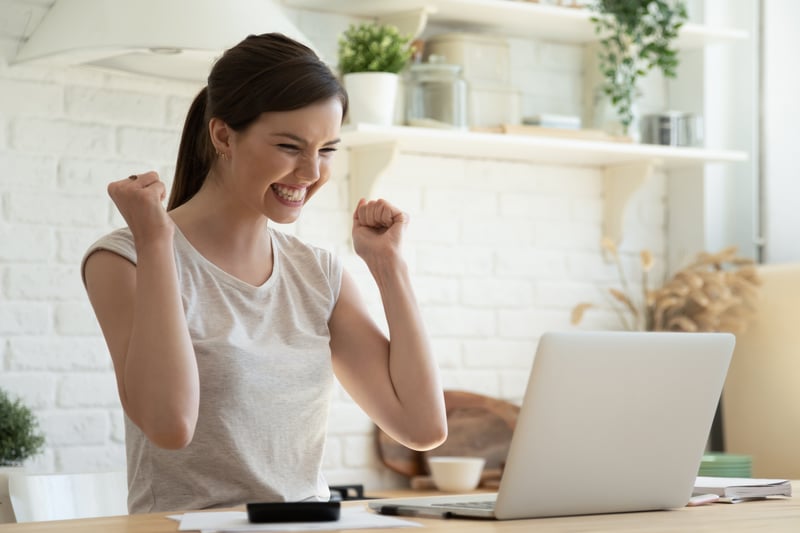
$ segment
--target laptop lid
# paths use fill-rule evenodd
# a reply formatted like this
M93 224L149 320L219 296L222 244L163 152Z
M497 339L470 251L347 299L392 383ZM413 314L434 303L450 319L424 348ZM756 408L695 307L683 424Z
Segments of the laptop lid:
M683 507L690 498L734 346L734 335L717 333L589 332L555 332L542 335L535 357L493 512L466 512L444 505L450 500L476 500L480 495L443 497L419 507L409 499L392 502L413 514L414 508L424 514L487 516L506 519L650 510ZM380 499L370 504L371 508L380 509Z
M689 501L736 340L730 333L585 332L581 333L547 333L541 338L507 460L495 510L496 518L604 513L682 507Z

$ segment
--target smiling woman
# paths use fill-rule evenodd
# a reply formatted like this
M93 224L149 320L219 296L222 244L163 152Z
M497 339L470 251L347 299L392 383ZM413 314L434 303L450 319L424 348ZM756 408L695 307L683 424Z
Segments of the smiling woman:
M216 203L226 187L240 196L242 204L255 213L259 213L278 223L291 223L300 215L300 208L329 180L331 161L336 149L343 111L343 100L336 97L328 97L299 109L284 111L264 111L245 127L235 131L223 118L211 116L207 128L216 153L224 154L223 165L213 166L200 192L212 203ZM183 216L181 206L175 205L174 216ZM226 174L236 175L236 179L229 179Z
M86 289L109 348L125 413L130 512L144 512L231 506L253 501L328 500L329 492L321 467L334 374L350 395L387 434L409 447L423 450L439 445L446 436L443 392L400 249L408 216L386 201L360 201L353 215L352 241L357 254L365 261L381 292L390 334L388 339L371 319L353 281L334 254L272 229L270 222L294 222L307 202L327 182L348 102L346 94L329 68L308 48L278 33L249 37L221 56L190 108L184 127L168 209L162 207L166 189L155 171L110 183L109 194L129 226L100 239L86 253L82 267Z

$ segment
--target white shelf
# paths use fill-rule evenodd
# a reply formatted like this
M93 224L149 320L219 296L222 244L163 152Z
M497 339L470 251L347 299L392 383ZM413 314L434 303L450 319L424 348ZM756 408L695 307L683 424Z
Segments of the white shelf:
M364 17L386 17L416 11L427 11L429 21L446 26L452 26L464 31L492 32L510 36L536 38L550 41L583 44L599 40L590 19L593 13L586 9L578 9L507 0L283 0L287 6L318 11ZM715 28L694 24L685 24L681 30L677 45L681 49L698 48L717 43L729 42L748 38L747 31L725 28Z
M622 143L548 137L465 132L407 127L383 127L368 125L355 125L342 130L343 146L350 149L350 196L353 203L361 196L370 197L374 185L391 166L399 151L457 157L519 161L544 164L603 168L605 185L604 204L604 235L620 240L623 210L629 197L652 173L655 167L670 169L703 165L707 163L734 163L748 160L746 152ZM419 35L429 22L446 28L575 44L587 44L600 40L591 21L593 11L512 0L283 0L288 7L370 18L395 24L404 32ZM700 48L717 43L729 43L750 38L746 31L687 24L681 28L677 44L680 49Z
M399 150L412 152L473 158L524 161L562 165L604 167L646 162L652 162L668 169L717 162L736 162L748 160L745 152L686 147L681 147L534 136L470 132L454 130L398 126L387 127L363 124L344 127L341 134L343 145L349 148L389 143L395 144Z
M603 168L606 193L604 197L604 234L616 239L620 238L623 209L629 197L651 174L655 167L669 170L703 165L707 163L733 163L747 161L746 152L723 150L546 137L472 132L399 126L380 126L360 124L343 128L341 135L342 145L350 151L350 200L353 205L360 197L371 197L374 185L392 165L398 152L404 152L455 157L516 161L569 166Z

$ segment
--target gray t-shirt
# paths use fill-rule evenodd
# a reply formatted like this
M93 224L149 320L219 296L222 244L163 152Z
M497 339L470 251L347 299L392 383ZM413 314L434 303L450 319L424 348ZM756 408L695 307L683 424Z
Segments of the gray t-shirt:
M270 228L274 262L272 276L259 288L231 276L203 257L176 228L174 248L184 309L199 368L200 392L199 416L192 442L182 450L165 450L153 445L126 415L125 419L129 493L128 506L131 513L170 511L239 505L251 501L329 500L329 490L321 469L333 380L328 323L340 289L343 266L333 254ZM93 252L104 248L136 263L136 255L132 235L126 227L102 238L89 248L83 262Z

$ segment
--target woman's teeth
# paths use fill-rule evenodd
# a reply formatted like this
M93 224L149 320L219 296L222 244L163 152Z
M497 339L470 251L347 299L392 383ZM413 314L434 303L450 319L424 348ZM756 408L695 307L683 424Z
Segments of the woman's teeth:
M300 202L305 198L306 194L306 188L296 188L286 187L276 184L271 185L273 189L277 194L277 195L286 200L292 202Z

